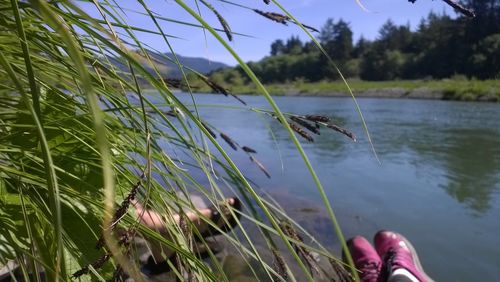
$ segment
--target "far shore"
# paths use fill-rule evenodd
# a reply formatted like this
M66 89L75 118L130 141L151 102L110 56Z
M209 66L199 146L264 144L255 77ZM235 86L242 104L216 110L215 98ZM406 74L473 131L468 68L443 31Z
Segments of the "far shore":
M493 102L500 102L500 80L471 80L463 79L423 80L368 81L353 79L346 80L356 97L387 98L425 99L442 100L474 101ZM266 88L272 96L312 96L341 97L350 96L347 86L341 81L329 81L311 82L295 81L295 82L275 84L265 84ZM259 92L254 85L221 85L231 93L238 94L254 95ZM204 84L199 83L195 83L191 85L196 87L195 92L206 93L210 93L211 89Z
M499 97L484 95L479 96L479 95L466 99L459 99L459 97L450 97L446 91L433 90L425 88L422 88L410 90L402 88L383 88L379 89L363 90L359 91L353 90L353 93L356 98L380 98L403 99L415 99L438 100L454 100L469 101L492 102L498 102L500 101ZM342 92L337 91L333 92L295 92L291 91L285 94L276 94L270 93L274 96L306 96L329 97L351 97L350 93L346 91Z

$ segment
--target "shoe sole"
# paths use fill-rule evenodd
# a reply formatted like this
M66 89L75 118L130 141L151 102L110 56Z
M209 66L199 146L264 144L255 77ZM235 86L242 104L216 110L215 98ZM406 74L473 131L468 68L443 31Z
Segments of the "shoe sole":
M405 237L400 234L398 234L403 240L410 250L412 255L412 258L416 267L424 277L425 278L426 278L428 282L436 282L426 274L422 266L415 248L414 247Z

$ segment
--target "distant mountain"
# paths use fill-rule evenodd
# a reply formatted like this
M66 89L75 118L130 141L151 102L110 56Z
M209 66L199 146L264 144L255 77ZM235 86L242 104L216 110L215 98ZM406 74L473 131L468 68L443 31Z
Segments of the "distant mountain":
M165 78L182 78L182 74L175 62L174 56L170 53L166 53L160 54L161 53L150 52L149 54L152 59L161 75ZM177 54L177 57L180 63L185 66L193 69L203 74L207 74L213 71L220 69L230 67L223 63L209 60L205 58L197 57L190 57L184 56ZM122 61L115 58L108 57L112 64L116 66L127 73L129 67L122 62ZM153 69L144 59L143 65L150 73L154 73Z

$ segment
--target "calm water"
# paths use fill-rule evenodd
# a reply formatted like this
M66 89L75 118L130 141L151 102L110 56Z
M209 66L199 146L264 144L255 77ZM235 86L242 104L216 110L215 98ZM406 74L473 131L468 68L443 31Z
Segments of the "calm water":
M294 97L277 97L277 102L283 111L301 114L318 114L330 116L359 136L356 144L342 135L324 130L314 143L303 144L325 187L347 237L359 234L371 239L376 231L383 228L397 231L408 237L416 246L427 274L439 281L496 281L500 275L500 104L386 99L359 99L381 164L377 162L370 148L351 98ZM324 210L318 204L321 200L308 172L286 133L276 121L249 111L203 107L199 109L202 116L242 145L248 145L258 151L257 157L270 171L272 178L268 179L240 152L228 151L250 178L280 201L295 218L323 243L333 250L340 250ZM218 95L199 95L195 98L200 105L239 105L234 100ZM250 107L269 109L263 97L244 96ZM189 100L187 96L181 95L182 99Z

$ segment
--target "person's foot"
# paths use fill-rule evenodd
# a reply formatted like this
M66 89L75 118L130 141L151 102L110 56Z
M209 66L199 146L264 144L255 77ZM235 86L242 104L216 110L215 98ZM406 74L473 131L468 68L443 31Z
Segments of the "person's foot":
M428 282L432 281L424 271L421 265L416 252L414 248L408 240L401 234L389 231L378 231L374 238L375 247L379 255L383 259L385 266L386 276L389 277L397 271L400 272L405 269L408 272L421 282Z
M370 243L362 236L357 236L347 241L347 245L351 254L354 264L356 268L359 272L361 281L366 282L374 282L381 281L382 260ZM343 254L344 260L345 262L345 254Z
M207 229L201 233L202 237L207 237L221 234L221 232L228 232L237 225L237 221L241 216L240 212L242 207L239 199L235 197L231 198L228 198L223 202L218 205L218 207L214 206L209 207L210 212L209 217L212 222L216 224L218 228L216 228L211 225L207 224ZM233 211L230 210L232 207Z

